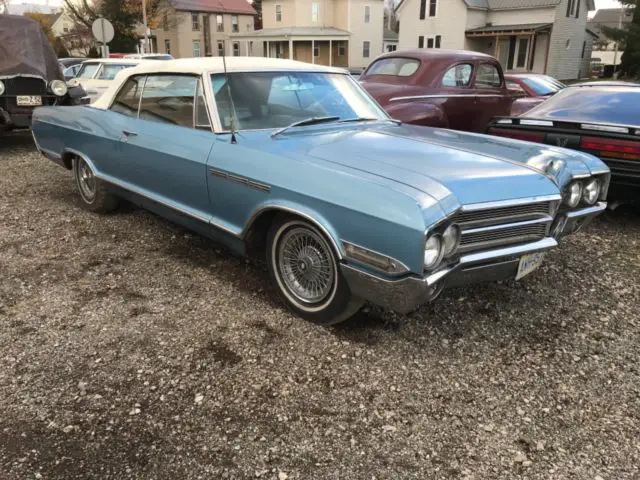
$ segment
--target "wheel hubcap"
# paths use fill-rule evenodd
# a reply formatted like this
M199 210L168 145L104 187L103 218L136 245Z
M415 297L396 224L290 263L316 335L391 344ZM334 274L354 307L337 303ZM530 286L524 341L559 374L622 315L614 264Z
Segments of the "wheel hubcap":
M83 159L78 159L77 178L78 184L82 195L87 201L91 201L95 198L96 192L96 180L92 170L86 163Z
M325 299L331 292L334 282L334 265L331 253L326 243L320 236L305 228L294 228L284 234L279 245L279 268L282 279L287 289L299 300L306 303L318 303Z

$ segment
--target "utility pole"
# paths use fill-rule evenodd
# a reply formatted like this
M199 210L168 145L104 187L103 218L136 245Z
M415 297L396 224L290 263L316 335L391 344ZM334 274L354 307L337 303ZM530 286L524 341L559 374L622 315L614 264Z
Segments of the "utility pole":
M143 17L144 33L144 42L143 53L149 53L147 52L148 46L148 28L147 21L146 4L146 0L142 0L142 13Z

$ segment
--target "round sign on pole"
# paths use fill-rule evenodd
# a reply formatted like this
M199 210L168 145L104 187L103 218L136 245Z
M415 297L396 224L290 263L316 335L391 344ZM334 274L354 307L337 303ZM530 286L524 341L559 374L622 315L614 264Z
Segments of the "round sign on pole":
M94 21L91 28L93 35L98 42L105 44L110 42L114 37L114 30L113 26L106 18L100 17Z

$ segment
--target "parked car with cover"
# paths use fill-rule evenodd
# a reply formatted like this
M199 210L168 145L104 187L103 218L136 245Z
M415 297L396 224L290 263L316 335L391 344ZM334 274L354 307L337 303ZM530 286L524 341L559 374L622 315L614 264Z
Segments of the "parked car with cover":
M554 95L543 103L519 117L495 118L487 128L490 134L569 148L597 156L611 169L611 187L609 191L609 198L620 202L640 202L640 84L616 81L607 82L603 81L575 84L567 87Z
M563 236L581 228L604 209L610 173L604 163L590 154L483 135L406 125L391 119L344 69L278 59L243 57L220 58L216 57L145 63L120 72L105 94L94 104L76 109L53 107L37 109L33 129L37 148L44 156L72 171L83 207L94 212L112 211L123 197L224 244L242 254L265 259L272 283L290 310L307 319L325 325L351 317L366 301L404 313L436 298L445 287L495 280L521 279L540 266L545 252L556 247Z
M524 93L507 89L501 65L495 58L479 52L437 49L418 49L390 52L377 57L359 78L362 85L393 118L412 124L483 133L492 117L510 115L512 107ZM528 101L517 109L522 112L543 100L539 99L533 102Z
M5 14L0 16L0 135L6 131L29 128L34 107L45 105L75 105L86 102L86 94L82 88L70 88L65 82L58 61L52 48L39 23L27 17Z
M84 61L77 74L76 78L68 81L70 85L81 85L86 91L92 102L98 99L109 86L119 71L127 68L131 68L145 60L136 59L114 58L101 58Z

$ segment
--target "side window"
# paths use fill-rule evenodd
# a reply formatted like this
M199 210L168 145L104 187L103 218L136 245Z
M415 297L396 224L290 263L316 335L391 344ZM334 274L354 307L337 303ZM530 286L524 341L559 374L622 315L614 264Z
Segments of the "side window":
M211 123L208 112L206 100L203 89L202 81L200 78L197 83L197 86L195 102L195 128L198 129L211 130Z
M140 98L144 83L144 76L137 76L129 79L118 93L115 98L109 110L133 117L137 117Z
M445 72L442 81L442 86L449 87L465 87L469 85L473 68L471 64L460 64L456 65Z
M498 70L495 65L489 64L481 64L478 68L475 81L476 88L500 88L502 85L502 81Z
M142 97L139 118L150 121L172 124L190 128L194 128L194 100L198 79L197 77L188 75L148 75Z

